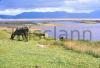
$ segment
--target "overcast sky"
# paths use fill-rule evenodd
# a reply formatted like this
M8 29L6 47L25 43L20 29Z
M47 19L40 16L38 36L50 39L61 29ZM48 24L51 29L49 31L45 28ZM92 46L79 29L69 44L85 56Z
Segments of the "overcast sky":
M15 15L25 12L51 12L60 11L64 11L70 13L91 13L91 12L100 10L100 0L0 0L0 14L7 15Z

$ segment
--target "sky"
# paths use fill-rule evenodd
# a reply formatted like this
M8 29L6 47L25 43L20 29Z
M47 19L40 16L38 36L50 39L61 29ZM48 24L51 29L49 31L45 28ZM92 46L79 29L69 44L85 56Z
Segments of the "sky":
M88 14L92 12L100 10L100 0L0 0L0 15L15 15L25 12L50 12L63 11L69 13L88 13Z

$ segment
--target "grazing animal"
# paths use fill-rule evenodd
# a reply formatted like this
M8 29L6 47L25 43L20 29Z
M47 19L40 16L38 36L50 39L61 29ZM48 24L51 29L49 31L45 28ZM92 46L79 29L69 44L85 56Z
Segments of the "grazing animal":
M21 37L27 41L28 41L28 34L29 30L28 27L20 27L16 28L16 29L12 34L10 39L12 39L13 40L16 35L19 39L17 40L20 40L20 36L23 36Z
M64 37L62 37L58 38L62 41L64 40Z
M45 39L45 34L43 33L33 33L33 35L40 37L38 38L44 37Z

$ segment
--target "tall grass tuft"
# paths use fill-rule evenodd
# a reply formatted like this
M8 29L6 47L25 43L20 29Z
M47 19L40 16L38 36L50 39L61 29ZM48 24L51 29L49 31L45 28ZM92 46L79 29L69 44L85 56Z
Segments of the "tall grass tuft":
M63 44L65 48L75 51L82 53L85 53L93 56L97 58L100 58L100 42L96 42L84 41L72 41L68 40L70 41L65 41Z

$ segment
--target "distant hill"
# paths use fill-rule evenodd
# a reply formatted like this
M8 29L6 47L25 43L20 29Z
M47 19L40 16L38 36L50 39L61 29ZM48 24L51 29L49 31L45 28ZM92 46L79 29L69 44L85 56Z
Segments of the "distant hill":
M96 11L89 14L85 13L74 13L60 12L26 12L19 14L15 16L7 15L0 15L0 18L7 19L23 19L28 18L26 19L37 18L100 18L100 14L99 16L100 12L100 11Z

